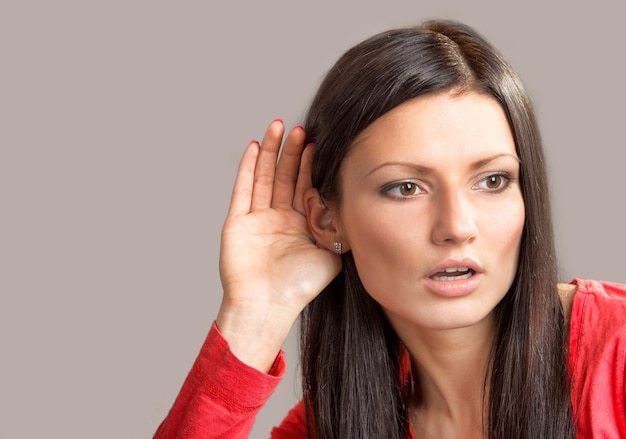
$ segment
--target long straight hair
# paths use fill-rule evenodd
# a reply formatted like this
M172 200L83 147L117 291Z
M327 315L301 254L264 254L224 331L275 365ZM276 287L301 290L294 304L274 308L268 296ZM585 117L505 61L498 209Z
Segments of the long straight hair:
M511 287L495 310L496 332L490 355L490 375L485 377L487 408L483 424L488 439L562 439L574 437L567 369L563 314L556 287L557 275L545 165L540 138L531 102L516 74L495 48L472 28L456 22L430 21L416 27L393 30L376 35L349 49L331 69L323 81L310 107L305 124L308 140L316 144L312 172L313 185L328 204L337 206L341 203L340 166L355 137L375 120L402 103L420 96L448 91L482 93L497 99L506 114L520 160L520 182L525 208L525 224L522 234L517 272ZM369 295L360 281L352 254L348 252L342 256L343 270L320 295L304 309L301 321L301 344L303 388L309 435L318 439L339 438L405 438L408 433L407 406L410 399L403 346L378 305ZM419 395L418 380L413 379L413 396Z

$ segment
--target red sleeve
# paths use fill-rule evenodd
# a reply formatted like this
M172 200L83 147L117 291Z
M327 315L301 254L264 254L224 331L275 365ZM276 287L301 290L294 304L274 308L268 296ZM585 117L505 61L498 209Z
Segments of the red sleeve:
M573 413L576 425L576 438L626 438L626 432L626 286L612 283L576 279L572 282L579 286L575 296L570 326L569 363L572 380L571 384Z
M205 342L170 411L155 433L154 438L163 439L168 438L234 438L238 439L248 437L256 415L275 389L285 372L284 353L280 352L271 370L265 374L239 361L230 350L227 342L221 335L214 323Z

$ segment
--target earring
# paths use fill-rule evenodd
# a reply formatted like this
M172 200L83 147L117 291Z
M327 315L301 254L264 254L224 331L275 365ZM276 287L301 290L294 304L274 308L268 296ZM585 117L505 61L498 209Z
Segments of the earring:
M336 254L340 256L341 256L342 252L342 243L338 241L335 241L334 244L334 249Z

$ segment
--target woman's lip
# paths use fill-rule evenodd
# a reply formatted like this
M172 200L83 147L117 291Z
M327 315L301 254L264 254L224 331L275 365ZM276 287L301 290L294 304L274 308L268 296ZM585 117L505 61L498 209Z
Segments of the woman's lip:
M431 277L426 277L424 280L426 287L437 295L448 297L458 297L467 295L473 292L478 286L482 277L482 274L478 272L474 272L472 276L467 279L443 281L441 280L436 280Z
M447 268L460 267L466 267L474 271L475 274L482 272L480 265L474 260L470 258L464 258L460 259L448 259L437 265L428 275L428 277L431 277L445 271Z

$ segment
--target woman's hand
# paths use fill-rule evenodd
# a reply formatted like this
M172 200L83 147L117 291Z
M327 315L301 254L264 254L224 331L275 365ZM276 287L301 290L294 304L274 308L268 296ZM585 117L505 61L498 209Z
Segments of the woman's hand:
M255 142L250 144L242 157L234 187L230 207L222 233L222 245L220 259L220 274L224 291L223 300L216 322L234 354L245 363L264 371L269 369L300 312L340 271L341 259L331 251L317 247L305 220L304 193L311 185L310 169L313 146L304 147L305 134L303 127L296 127L288 134L278 160L284 129L282 121L276 120L269 125L261 145Z

